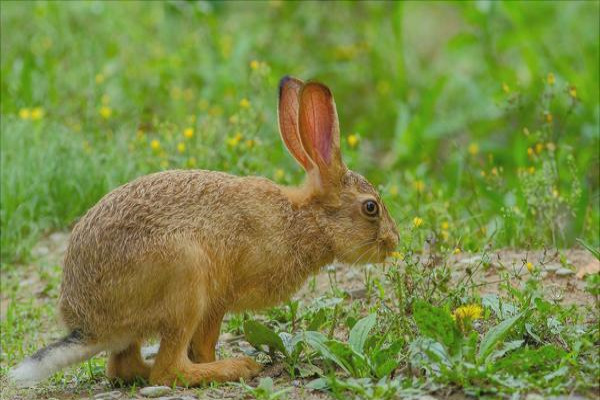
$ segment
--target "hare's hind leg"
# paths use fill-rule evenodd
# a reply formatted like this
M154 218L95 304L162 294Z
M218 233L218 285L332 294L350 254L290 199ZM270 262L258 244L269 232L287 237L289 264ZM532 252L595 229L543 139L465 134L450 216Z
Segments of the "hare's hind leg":
M130 383L134 381L138 378L149 380L151 368L150 364L144 361L141 355L141 340L137 340L131 344L123 351L111 353L107 366L107 370L106 374L109 380L120 380L124 383Z
M195 363L206 363L215 361L215 349L218 339L220 331L220 328L224 314L223 312L213 312L213 314L206 317L201 321L193 335L188 351L188 355L190 360Z
M167 333L163 333L159 351L150 375L150 383L170 386L175 385L197 386L215 381L221 382L232 381L237 381L241 378L248 380L260 373L261 366L248 357L222 360L199 364L192 363L188 357L188 350L193 330L172 330Z

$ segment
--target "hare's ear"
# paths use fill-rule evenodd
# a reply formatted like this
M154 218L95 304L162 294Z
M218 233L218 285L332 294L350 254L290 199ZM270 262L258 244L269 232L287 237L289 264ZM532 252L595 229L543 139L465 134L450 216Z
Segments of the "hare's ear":
M305 170L309 173L315 166L303 146L299 135L298 122L299 96L301 89L304 84L301 80L289 76L285 76L280 80L279 87L279 93L278 116L280 133L283 141L290 153Z
M332 93L325 85L315 82L310 82L303 86L300 92L300 99L298 123L301 141L305 150L318 167L321 184L324 188L339 187L341 177L345 173L346 167L341 160L339 125L336 108Z

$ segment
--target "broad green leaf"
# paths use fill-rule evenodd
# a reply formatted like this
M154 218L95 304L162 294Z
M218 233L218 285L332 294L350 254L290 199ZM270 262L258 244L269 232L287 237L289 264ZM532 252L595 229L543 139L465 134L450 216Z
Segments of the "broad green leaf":
M375 375L380 378L388 375L395 369L398 364L398 354L402 348L404 343L403 339L395 340L388 348L377 350L371 357L371 363L373 367Z
M314 315L308 327L307 328L308 331L316 331L320 329L322 325L326 322L326 313L324 308L320 308Z
M336 340L328 340L326 344L330 351L337 356L340 361L343 362L347 370L354 376L359 375L361 371L368 371L369 368L366 360L363 354L355 352L348 344L340 342Z
M431 338L444 345L450 354L456 354L460 349L463 337L455 322L448 311L442 308L435 307L428 303L419 301L414 304L414 319L419 329L423 336Z
M272 330L266 326L256 321L246 321L244 324L244 332L247 341L253 346L260 349L260 346L267 345L271 351L278 350L287 356L289 355L281 337L279 336Z
M478 357L480 361L486 359L488 355L492 352L494 348L498 343L502 341L512 327L520 320L524 313L520 313L508 319L503 321L489 330L483 338L480 347Z
M352 349L359 354L363 353L364 344L367 339L368 335L370 331L374 326L376 322L376 314L370 314L370 315L361 319L356 323L352 329L349 334L349 344Z
M314 390L323 390L329 387L326 379L324 378L318 378L311 381L307 384L306 383L305 388L311 389Z
M346 366L344 361L338 357L335 353L331 351L327 344L327 338L322 334L318 332L306 331L308 332L304 332L303 337L304 342L318 352L325 358L335 363L347 373L350 374L350 372Z

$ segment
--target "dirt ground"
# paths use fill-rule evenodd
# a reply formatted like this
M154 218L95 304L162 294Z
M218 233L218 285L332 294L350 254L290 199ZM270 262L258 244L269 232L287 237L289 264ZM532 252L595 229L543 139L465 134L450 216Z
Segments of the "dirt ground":
M470 284L478 287L481 294L498 293L501 273L509 273L515 277L514 285L520 284L520 279L530 273L524 264L530 261L543 277L545 293L551 298L565 303L598 309L597 298L584 291L585 282L582 278L587 273L597 272L600 268L598 261L586 250L572 249L559 252L553 251L531 251L505 249L484 254L462 253L454 255L450 261L453 283L467 279L467 269L472 272ZM87 385L84 392L74 384L66 387L44 386L29 390L12 389L3 376L1 383L0 399L118 399L143 399L137 388L131 387L120 389L111 387L105 379L101 379L98 383ZM44 292L46 269L60 264L68 241L68 233L56 232L43 239L33 250L35 262L25 267L25 278L20 282L19 298L35 298L40 304L49 301ZM364 267L352 267L344 265L335 265L328 268L316 276L313 282L308 281L295 297L308 301L329 292L333 280L338 288L348 293L351 301L366 297ZM311 400L330 398L324 394L305 389L301 386L312 379L291 381L281 362L266 366L260 377L271 376L276 383L285 381L285 386L292 386L293 390L285 394L282 398ZM218 386L208 388L188 390L182 389L173 390L161 399L239 399L248 398L242 388L231 386ZM226 333L220 336L218 350L219 356L229 356L251 351L251 347L242 337ZM433 397L415 397L425 399L439 398L454 399L465 398L463 394L448 392L433 393ZM5 318L7 307L10 301L6 293L2 293L0 300L0 318ZM158 348L156 344L144 348L145 355L151 358ZM375 266L371 269L372 276L383 276L385 267ZM426 255L420 255L426 265L437 261ZM56 321L49 321L50 327ZM251 384L258 383L257 378Z

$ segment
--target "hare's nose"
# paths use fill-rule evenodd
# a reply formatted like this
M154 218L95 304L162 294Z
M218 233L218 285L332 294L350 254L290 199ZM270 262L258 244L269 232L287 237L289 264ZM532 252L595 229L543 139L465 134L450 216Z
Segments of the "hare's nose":
M399 234L396 232L392 232L390 231L385 234L382 238L387 248L394 249L398 245L399 239Z

